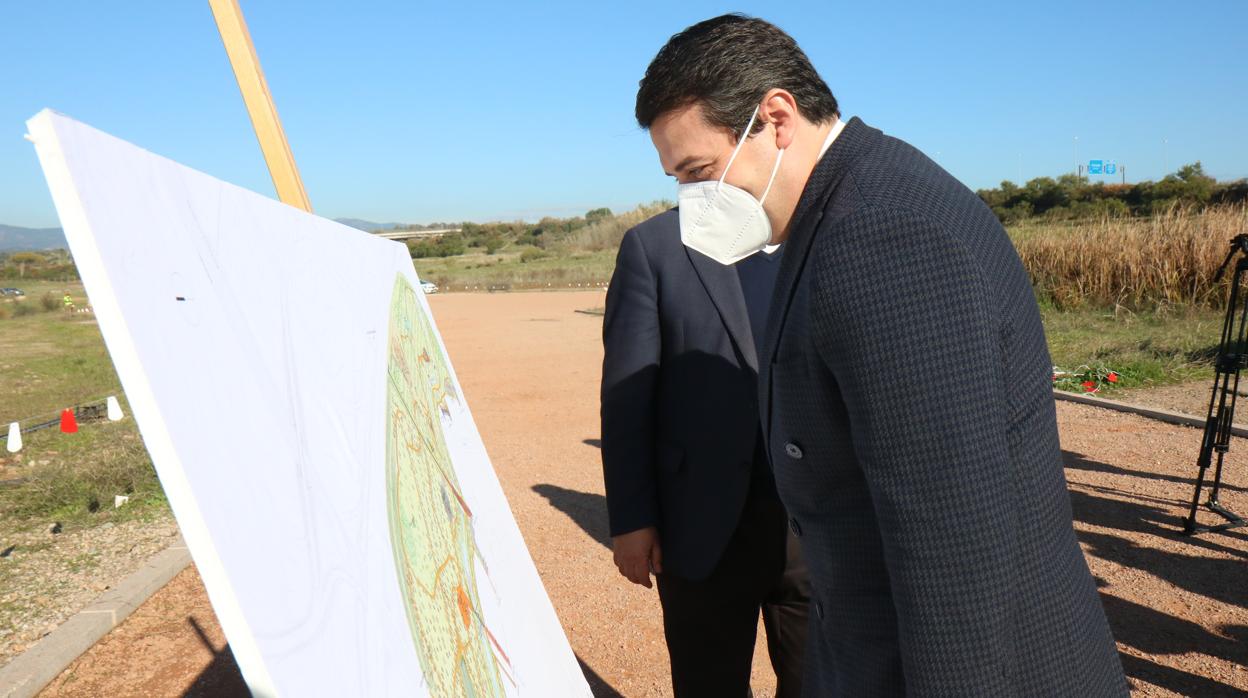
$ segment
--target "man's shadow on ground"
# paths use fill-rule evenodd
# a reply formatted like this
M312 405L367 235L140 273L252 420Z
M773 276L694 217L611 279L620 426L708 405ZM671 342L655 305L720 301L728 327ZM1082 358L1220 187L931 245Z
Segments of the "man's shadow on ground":
M1183 538L1194 549L1228 554L1231 560L1177 553L1139 545L1126 537L1100 532L1079 532L1079 539L1088 546L1090 555L1152 574L1183 590L1242 607L1248 607L1248 552L1218 536ZM1104 593L1101 597L1116 639L1127 646L1151 655L1184 654L1196 649L1235 664L1248 665L1248 626L1226 626L1213 633L1193 622ZM1100 528L1177 538L1183 518L1173 512L1184 503L1106 486L1079 485L1070 490L1074 519ZM605 547L610 547L605 496L542 483L532 488ZM1186 695L1225 695L1237 693L1236 689L1212 679L1122 653L1123 666L1129 676ZM1189 485L1192 480L1146 472L1138 472L1089 459L1077 453L1064 452L1066 468ZM1244 530L1221 534L1234 541L1248 541ZM586 444L598 446L597 440L585 440ZM1226 491L1244 491L1238 487L1228 487Z
M609 549L611 545L608 524L606 500L603 495L582 492L565 488L551 484L539 484L532 487L533 491L547 499L551 505L566 515L593 539Z
M1240 547L1231 547L1219 536L1184 538L1193 548L1230 554L1238 559L1221 559L1174 553L1139 545L1128 538L1100 532L1079 532L1079 538L1088 546L1090 555L1150 573L1186 591L1248 608L1248 554ZM1225 626L1212 633L1196 623L1104 593L1100 595L1116 639L1127 646L1149 655L1184 654L1196 649L1235 664L1248 665L1248 625ZM1106 486L1079 485L1070 491L1075 520L1105 529L1177 538L1183 518L1173 513L1180 500L1168 500ZM605 547L610 547L605 496L541 483L532 489L575 522L585 533ZM1184 695L1232 695L1240 692L1221 682L1123 653L1121 657L1127 675ZM201 639L214 655L214 659L185 696L248 696L228 646L217 651L197 627ZM1182 480L1144 472L1139 473L1088 459L1077 453L1065 452L1066 468L1157 480ZM614 698L622 695L577 657L595 696ZM1241 530L1222 535L1241 541L1248 540Z
M1186 592L1197 594L1231 605L1248 608L1248 554L1242 542L1248 541L1244 531L1231 531L1217 535L1180 537L1189 501L1146 495L1126 482L1120 487L1079 483L1069 489L1075 520L1104 530L1076 532L1089 555L1150 574ZM1242 666L1248 663L1248 625L1227 625L1212 632L1194 622L1102 592L1101 597L1116 640L1147 655L1185 654L1195 650ZM1120 655L1127 675L1184 695L1243 695L1239 690L1218 681L1124 653ZM1188 486L1180 489L1189 496L1195 480L1131 470L1089 459L1081 454L1067 451L1063 453L1067 469L1089 471L1145 480L1164 481ZM1204 551L1219 553L1228 557L1207 557L1139 544L1139 534L1180 541L1193 553ZM1134 534L1134 539L1105 532L1104 528ZM1238 487L1226 487L1227 491L1244 491Z
M1091 555L1122 565L1139 569L1169 582L1182 589L1226 603L1248 608L1248 545L1248 530L1232 530L1217 534L1186 537L1180 535L1189 503L1179 499L1168 499L1142 494L1135 488L1121 488L1076 483L1069 491L1075 520L1097 527L1179 541L1192 552L1207 551L1228 556L1232 559L1205 557L1140 545L1128 538L1100 532L1078 532L1080 540L1088 546ZM1064 451L1067 468L1112 472L1107 465L1090 460L1080 454ZM1115 468L1117 472L1144 479L1157 479L1153 473L1137 473Z

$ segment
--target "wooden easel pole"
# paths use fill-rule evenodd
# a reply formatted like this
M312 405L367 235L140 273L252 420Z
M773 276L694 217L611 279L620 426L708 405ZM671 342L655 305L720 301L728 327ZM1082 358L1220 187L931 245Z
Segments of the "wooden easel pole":
M254 49L238 0L208 0L236 78L279 198L283 202L310 212L311 206Z

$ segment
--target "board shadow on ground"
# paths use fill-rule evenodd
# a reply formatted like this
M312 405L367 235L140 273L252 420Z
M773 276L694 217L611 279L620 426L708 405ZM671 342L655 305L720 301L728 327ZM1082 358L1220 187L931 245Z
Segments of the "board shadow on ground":
M191 616L186 619L203 645L213 656L212 661L196 679L183 695L184 698L247 698L251 695L243 678L228 644L220 649L216 649L200 624Z
M622 694L608 683L607 681L594 671L592 667L588 664L577 654L577 659L595 698L624 698Z
M206 649L213 653L213 660L183 694L183 698L249 698L250 694L228 644L219 650L215 648L205 632L193 617L188 617L188 621ZM595 698L624 698L622 694L612 686L578 655L577 660L582 670Z

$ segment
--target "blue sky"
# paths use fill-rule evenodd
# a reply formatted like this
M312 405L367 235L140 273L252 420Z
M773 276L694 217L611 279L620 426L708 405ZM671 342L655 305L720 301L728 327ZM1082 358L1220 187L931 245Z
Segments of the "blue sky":
M1154 178L1196 159L1218 178L1248 177L1247 3L1230 0L1185 4L1149 2L950 3L572 2L523 3L241 0L244 12L314 208L320 215L381 221L494 220L577 214L602 205L619 211L658 198L674 199L674 183L662 173L647 136L632 119L636 83L656 51L671 34L696 21L728 11L741 11L771 20L795 36L834 91L845 112L919 146L972 188L1070 171L1076 159L1100 157L1126 165L1128 181ZM56 226L56 217L31 145L22 139L24 120L46 106L218 177L272 196L273 191L206 1L0 1L0 222L35 227Z

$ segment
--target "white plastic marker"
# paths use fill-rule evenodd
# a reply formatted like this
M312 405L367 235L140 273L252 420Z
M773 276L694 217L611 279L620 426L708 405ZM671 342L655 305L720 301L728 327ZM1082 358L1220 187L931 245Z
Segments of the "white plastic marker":
M120 421L124 416L118 400L114 395L107 398L107 416L110 421Z
M18 422L12 422L10 425L7 440L7 452L14 453L20 451L23 445L22 442L20 427Z

